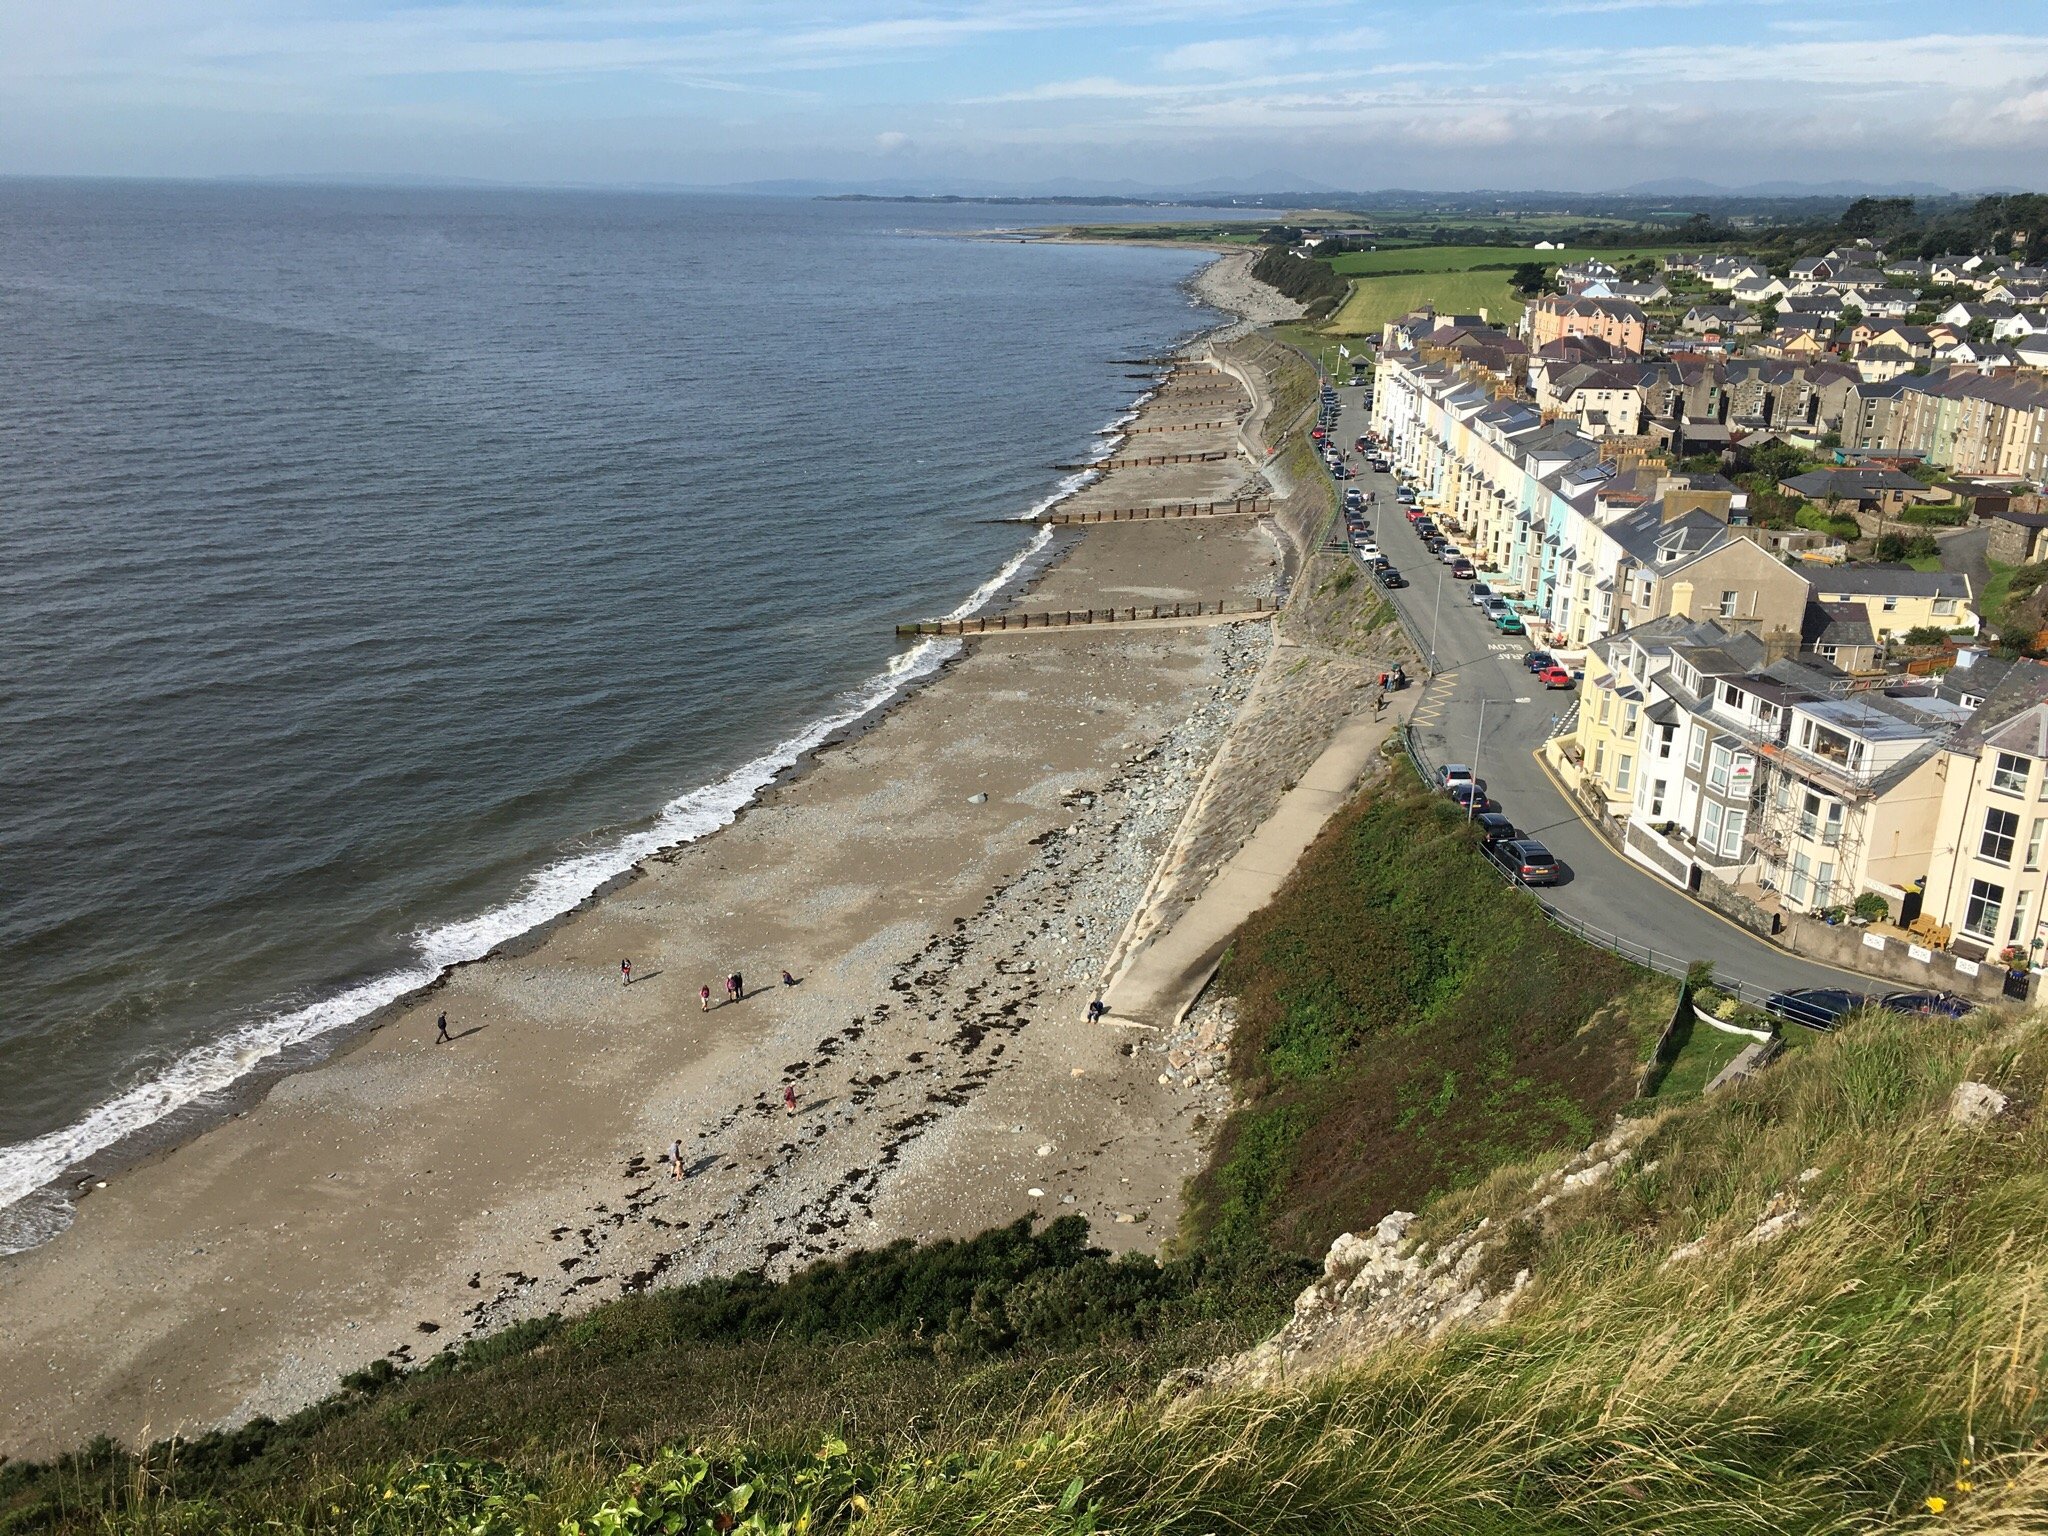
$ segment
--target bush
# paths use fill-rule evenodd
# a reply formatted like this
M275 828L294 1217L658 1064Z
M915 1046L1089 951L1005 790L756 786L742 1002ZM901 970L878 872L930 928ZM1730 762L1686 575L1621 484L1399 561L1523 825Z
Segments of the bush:
M1909 647L1932 646L1941 645L1948 637L1948 632L1937 626L1916 626L1907 631L1902 638L1902 643Z
M1329 262L1307 256L1289 246L1273 245L1267 247L1252 268L1252 275L1286 296L1306 305L1326 298L1333 309L1349 292L1349 283L1336 273Z
M1861 536L1861 528L1853 516L1829 513L1826 509L1812 503L1801 503L1793 517L1797 527L1822 532L1843 540L1853 540Z
M1874 557L1881 562L1897 563L1938 556L1939 551L1937 542L1932 534L1913 534L1885 533L1874 541Z
M1897 514L1897 520L1911 525L1944 527L1963 526L1969 521L1969 510L1962 502L1948 503L1917 503L1906 507Z
M1885 898L1875 892L1866 891L1856 897L1852 905L1853 914L1870 922L1882 921L1889 916L1890 908Z

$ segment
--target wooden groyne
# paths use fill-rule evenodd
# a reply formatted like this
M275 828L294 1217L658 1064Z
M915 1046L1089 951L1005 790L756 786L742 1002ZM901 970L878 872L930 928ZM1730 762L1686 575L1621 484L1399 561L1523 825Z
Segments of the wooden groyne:
M1125 436L1209 430L1228 430L1236 426L1236 419L1226 420L1211 420L1134 426L1123 429Z
M1096 509L1054 510L1043 516L1042 521L1049 524L1086 524L1199 517L1258 516L1270 513L1272 504L1267 498L1240 498L1228 501L1187 502L1149 506L1117 507Z
M1110 458L1096 461L1058 464L1053 467L1062 471L1107 470L1132 467L1152 467L1178 464L1214 462L1228 459L1231 455L1222 449L1211 451Z
M1090 626L1144 624L1185 619L1238 617L1248 619L1279 612L1279 600L1262 598L1249 601L1188 602L1095 609L994 614L955 620L931 620L896 625L898 636L958 636Z

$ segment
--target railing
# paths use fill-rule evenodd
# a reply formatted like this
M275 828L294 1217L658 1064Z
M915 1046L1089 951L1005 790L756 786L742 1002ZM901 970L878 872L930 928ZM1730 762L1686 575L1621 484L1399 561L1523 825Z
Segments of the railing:
M1482 854L1483 863L1506 885L1529 894L1549 922L1578 939L1642 967L1676 979L1687 980L1701 960L1677 952L1656 950L1652 945L1611 930L1600 928L1560 909L1520 878L1519 873ZM1716 989L1762 1011L1774 1018L1822 1031L1834 1028L1836 1015L1784 996L1781 992L1732 977L1712 965L1710 982ZM1432 769L1423 758L1410 725L1403 724L1395 734L1408 761L1426 786L1433 786Z

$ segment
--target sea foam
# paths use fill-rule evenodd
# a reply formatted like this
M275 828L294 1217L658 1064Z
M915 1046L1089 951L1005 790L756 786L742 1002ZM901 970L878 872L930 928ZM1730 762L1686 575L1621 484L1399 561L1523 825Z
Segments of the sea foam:
M242 1024L220 1039L187 1052L145 1081L105 1101L67 1127L0 1149L0 1253L19 1251L45 1240L68 1224L71 1206L63 1197L29 1200L67 1169L173 1114L221 1093L279 1055L330 1036L434 982L452 967L483 958L500 945L574 909L611 881L657 852L694 842L730 824L776 778L836 734L881 709L914 683L936 672L961 651L958 639L926 638L893 658L884 670L839 698L838 706L798 733L713 783L675 797L647 827L546 865L528 878L511 899L465 919L412 934L412 961L326 998ZM1041 527L1016 555L944 617L958 620L976 613L1019 576L1052 540L1053 528Z

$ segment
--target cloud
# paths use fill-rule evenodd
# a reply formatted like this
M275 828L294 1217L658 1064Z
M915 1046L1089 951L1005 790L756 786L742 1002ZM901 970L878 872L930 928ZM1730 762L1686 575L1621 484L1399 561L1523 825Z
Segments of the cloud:
M913 141L909 134L899 131L885 131L876 135L875 142L878 149L885 155L897 155L911 148Z

